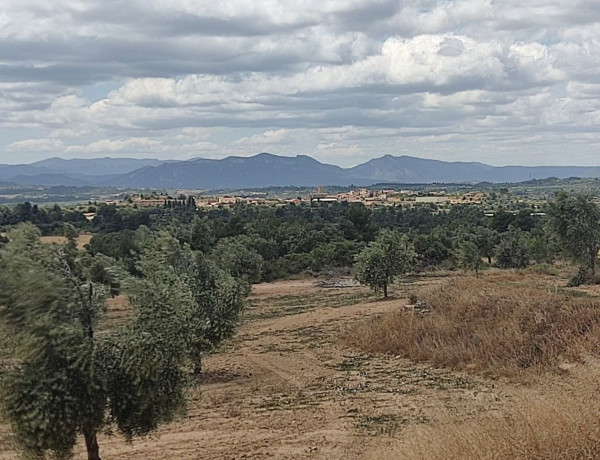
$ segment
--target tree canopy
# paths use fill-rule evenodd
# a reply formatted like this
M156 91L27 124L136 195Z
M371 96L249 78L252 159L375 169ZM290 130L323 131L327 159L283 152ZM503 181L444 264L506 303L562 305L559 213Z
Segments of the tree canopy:
M384 297L388 297L388 287L394 280L396 276L406 273L411 269L415 256L412 246L407 237L396 231L388 230L382 232L376 240L372 242L360 253L356 257L354 268L354 276L357 281L368 285L375 291L383 290Z
M584 282L592 282L596 272L596 263L600 246L600 209L591 197L582 195L572 196L564 192L559 192L555 201L550 204L549 208L550 222L566 254L581 264L579 273L573 281L577 284Z

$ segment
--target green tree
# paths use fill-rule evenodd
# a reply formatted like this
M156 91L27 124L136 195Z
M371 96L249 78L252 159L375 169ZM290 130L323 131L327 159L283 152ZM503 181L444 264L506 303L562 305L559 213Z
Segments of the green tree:
M414 240L414 247L417 257L419 267L423 269L431 267L439 266L452 257L452 252L450 248L446 246L439 234L433 233L425 235L418 235Z
M460 245L459 249L458 258L459 266L466 270L471 270L475 271L477 278L482 265L482 261L480 251L476 244L470 241L465 241Z
M557 236L561 246L568 256L580 264L580 269L576 279L572 280L574 284L589 283L593 281L596 273L596 263L600 246L600 210L597 204L588 196L571 196L564 191L558 193L554 202L550 203L548 210L551 225Z
M388 286L393 282L395 277L406 273L412 268L415 256L413 248L407 238L397 231L389 230L384 230L375 241L370 243L362 252L357 255L353 269L355 279L361 283L369 285L375 291L383 290L384 297L388 297Z
M509 230L500 236L500 241L496 249L496 258L498 266L505 269L514 268L519 269L524 268L530 264L530 255L526 237L520 228L509 227Z
M22 225L9 234L9 242L0 249L0 320L3 329L16 338L13 366L0 378L0 406L24 450L37 457L49 452L60 458L70 457L78 435L83 434L90 460L100 460L97 434L104 426L111 425L128 438L147 433L181 413L185 406L186 368L196 353L214 348L220 341L232 334L243 303L243 290L238 282L203 259L197 259L188 246L167 235L145 235L146 243L139 263L142 279L126 283L131 293L129 302L135 312L130 322L118 328L97 333L99 321L104 312L109 288L103 281L110 266L97 267L110 259L81 252L71 254L66 246L41 244L37 229L30 225Z
M3 410L14 429L18 440L25 450L36 454L51 451L61 458L69 455L79 432L84 435L90 459L99 459L96 434L105 421L106 395L97 363L98 344L94 335L94 328L103 309L106 292L104 286L90 282L83 263L75 264L62 246L46 246L41 243L37 229L30 225L22 225L9 234L10 241L0 252L0 318L8 330L18 338L17 357L19 363L2 376L0 396Z
M537 263L554 263L557 250L550 231L547 226L534 228L530 233L529 242L529 250L532 257Z
M372 212L361 203L351 203L348 209L347 219L351 222L363 241L372 241L377 231L376 225L371 220Z
M340 240L336 240L318 246L313 249L310 254L311 258L311 269L317 271L337 267L351 267L355 256L362 244L354 241Z
M190 245L193 250L198 250L207 253L210 251L216 240L210 221L207 217L201 219L199 216L195 216L191 223L190 236Z
M485 227L476 227L473 237L473 241L476 245L479 251L481 256L486 257L489 265L491 265L495 247L498 242L498 234L495 230Z
M263 267L263 259L257 251L245 244L247 240L243 234L239 236L221 239L214 248L211 256L215 263L221 268L227 271L236 278L245 279L249 283L256 283L260 281Z
M204 354L213 350L224 340L231 337L234 332L244 305L244 299L249 290L245 279L236 279L228 272L219 268L213 261L200 252L193 252L188 245L182 245L172 236L163 233L152 238L143 251L139 264L139 269L143 276L133 285L134 299L133 304L141 306L142 320L147 323L157 336L165 336L165 341L179 340L178 349L197 374L201 371L201 359ZM156 310L146 307L158 304L170 305L170 314L165 310ZM174 300L162 299L161 292L176 296Z

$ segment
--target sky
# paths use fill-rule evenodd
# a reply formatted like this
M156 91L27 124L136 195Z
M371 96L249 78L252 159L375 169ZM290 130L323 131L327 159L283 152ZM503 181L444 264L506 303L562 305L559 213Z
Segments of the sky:
M0 0L0 163L27 163L54 156L65 158L130 157L170 159L221 158L232 155L248 156L263 152L292 156L303 153L323 162L349 167L386 154L407 155L451 161L479 161L495 165L600 165L600 8L597 0L171 0Z

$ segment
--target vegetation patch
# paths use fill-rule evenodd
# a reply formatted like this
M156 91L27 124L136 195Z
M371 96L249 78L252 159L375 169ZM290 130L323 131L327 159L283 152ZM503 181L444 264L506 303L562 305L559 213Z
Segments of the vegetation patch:
M426 305L427 313L421 314L405 308L350 327L344 338L346 345L370 353L387 353L439 366L482 372L491 375L517 376L525 371L537 373L558 369L559 364L579 361L585 356L597 354L600 349L600 299L552 288L533 275L505 275L493 274L482 278L471 277L455 278L423 290L418 293L419 301Z

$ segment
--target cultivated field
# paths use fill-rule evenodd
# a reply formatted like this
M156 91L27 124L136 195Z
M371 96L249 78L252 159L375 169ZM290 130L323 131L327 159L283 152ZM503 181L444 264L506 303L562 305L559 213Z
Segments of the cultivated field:
M433 276L416 278L391 289L392 299L381 300L363 287L354 286L351 282L329 283L313 279L269 283L254 286L241 328L233 341L220 352L205 359L206 374L192 394L186 417L128 445L121 437L102 434L99 439L103 459L274 459L495 458L596 458L600 441L600 399L596 371L600 366L571 349L565 362L560 352L519 375L511 365L498 374L478 360L439 363L437 368L415 354L415 362L396 354L365 351L375 343L369 335L374 324L387 324L399 314L423 318L434 315L425 304L407 310L411 292L424 299L448 279ZM554 292L566 299L590 299L593 310L598 293L595 287L584 293L557 289L566 281L552 276L529 274L503 277L505 285L539 286L540 292ZM111 302L109 320L115 324L127 320L127 306L119 297ZM0 429L0 459L17 458L10 446L10 435L5 427ZM579 340L580 350L589 351L594 344ZM80 444L75 458L85 458L85 449ZM476 356L474 350L466 349L461 357ZM459 276L457 282L476 283Z

